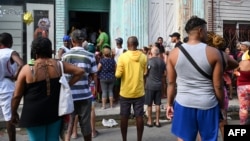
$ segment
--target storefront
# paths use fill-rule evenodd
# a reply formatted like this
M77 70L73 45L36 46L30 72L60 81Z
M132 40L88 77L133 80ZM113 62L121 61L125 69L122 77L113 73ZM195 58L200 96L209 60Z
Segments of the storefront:
M38 27L38 23L40 19L47 19L48 23L47 37L52 41L54 47L54 6L55 0L47 0L39 1L39 2L35 0L26 0L22 1L18 0L7 0L5 1L0 1L0 33L4 32L8 32L12 34L13 38L13 49L16 50L25 61L25 62L30 59L30 49L31 43L34 38L35 31ZM26 12L30 12L29 19L30 20L24 20L24 16Z

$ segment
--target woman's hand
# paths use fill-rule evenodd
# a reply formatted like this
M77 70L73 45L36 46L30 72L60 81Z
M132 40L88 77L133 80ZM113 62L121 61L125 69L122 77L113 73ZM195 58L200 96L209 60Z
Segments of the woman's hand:
M15 125L17 125L19 122L19 116L17 112L13 113L12 114L11 119L11 123Z

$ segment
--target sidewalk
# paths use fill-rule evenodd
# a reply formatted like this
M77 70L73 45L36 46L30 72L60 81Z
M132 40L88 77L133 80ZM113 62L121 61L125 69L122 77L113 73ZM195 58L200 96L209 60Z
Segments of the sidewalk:
M120 118L119 114L120 112L120 107L119 103L115 104L113 108L111 108L101 109L101 103L97 102L96 103L95 107L96 117L96 122L99 122L103 120L101 119L111 119L111 118L116 120ZM238 112L239 108L238 104L238 100L236 96L235 95L234 99L229 101L229 107L228 112ZM166 115L166 113L164 108L167 102L166 103L167 99L165 98L162 99L161 112L161 119L166 119L165 113ZM5 123L3 118L1 114L3 113L0 113L0 128L1 128L5 127ZM21 104L18 109L19 116L21 113L22 107L23 105ZM147 106L144 106L144 110L146 111ZM109 103L107 103L106 105L108 108L109 104ZM153 113L155 109L153 105Z

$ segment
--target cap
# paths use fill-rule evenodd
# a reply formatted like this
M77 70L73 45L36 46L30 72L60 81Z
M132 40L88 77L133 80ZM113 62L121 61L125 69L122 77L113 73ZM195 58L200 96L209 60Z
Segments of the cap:
M115 39L117 43L123 44L121 43L123 43L123 39L121 37L117 37L119 38Z
M65 35L64 34L63 41L70 41L71 40L70 37L71 36Z
M85 39L85 35L84 32L78 29L77 29L73 31L71 36L72 40L82 41Z
M175 37L180 38L180 34L177 32L172 33L174 34L169 35L169 37Z
M250 42L248 41L243 41L245 42L241 42L240 44L245 45L249 47L250 47Z

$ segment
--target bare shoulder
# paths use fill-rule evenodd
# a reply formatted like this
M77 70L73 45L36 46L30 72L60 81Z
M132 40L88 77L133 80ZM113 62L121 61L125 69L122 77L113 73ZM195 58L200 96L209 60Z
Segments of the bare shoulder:
M168 60L169 59L173 59L178 57L179 52L179 48L175 48L169 52Z
M28 75L26 74L31 74L28 72L31 72L31 66L27 64L23 66L19 74L19 75L24 76Z
M212 58L216 59L220 58L220 54L218 49L214 47L208 46L206 48L207 56L210 57L214 57Z
M168 57L167 61L174 65L176 64L179 53L179 48L174 48L174 49L170 51Z

